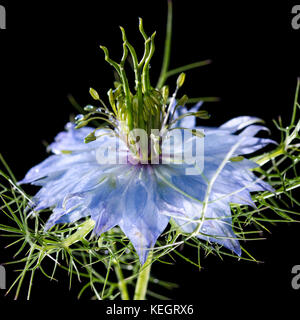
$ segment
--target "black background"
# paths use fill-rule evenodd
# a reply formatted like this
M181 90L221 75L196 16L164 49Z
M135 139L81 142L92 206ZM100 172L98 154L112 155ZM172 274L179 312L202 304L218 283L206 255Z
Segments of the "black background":
M143 17L145 30L149 34L157 30L156 52L151 65L152 77L157 80L162 59L167 7L166 1L86 1L76 3L72 1L49 1L14 4L1 1L7 8L7 30L0 30L0 62L1 152L19 180L23 177L27 170L47 156L43 141L50 142L57 133L62 130L70 115L76 113L66 98L71 93L83 106L93 102L88 92L90 86L94 88L105 98L107 90L112 86L113 76L112 69L105 63L102 52L99 48L100 44L107 46L113 58L120 59L122 52L119 24L125 27L129 41L143 49L143 41L138 31L138 17ZM264 118L272 131L276 132L271 120L281 115L286 122L290 118L297 77L300 73L299 50L300 31L293 30L291 26L291 9L294 3L285 1L273 2L263 1L207 1L175 0L171 68L199 60L212 59L213 63L200 69L188 72L184 90L189 96L218 96L222 101L205 105L211 114L210 125L218 125L234 116L243 115L254 115ZM282 304L300 298L300 292L291 288L291 268L300 263L299 246L299 224L270 226L271 234L264 234L268 240L248 243L246 247L263 263L239 262L234 259L221 260L212 256L202 260L203 268L201 272L179 258L175 266L156 265L152 272L163 279L180 283L180 289L171 291L169 297L202 303L226 301L231 309L239 302L250 308L269 298ZM75 301L79 287L75 283L72 291L67 290L66 275L61 274L59 283L50 282L42 276L37 278L33 288L32 297L33 301L54 300ZM10 261L12 252L3 248L5 244L0 240L0 262ZM8 285L14 280L13 268L8 268ZM5 298L0 290L1 299L8 301L13 299L13 294ZM169 83L175 82L177 78L170 78ZM272 138L279 139L275 132ZM274 304L267 308L277 308Z

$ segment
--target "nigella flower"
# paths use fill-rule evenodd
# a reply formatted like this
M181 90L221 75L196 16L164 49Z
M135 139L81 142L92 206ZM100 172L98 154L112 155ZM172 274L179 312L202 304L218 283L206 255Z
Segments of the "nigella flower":
M239 243L233 231L230 203L254 206L250 193L256 191L273 190L267 183L258 179L250 169L257 167L256 163L240 156L250 154L266 146L272 140L255 137L258 132L267 128L256 124L261 119L243 116L232 119L217 128L195 127L195 117L205 117L205 111L199 111L200 103L188 111L184 106L186 98L175 101L175 95L184 81L184 75L179 76L175 93L170 100L167 87L153 88L149 82L149 62L154 50L153 37L147 38L140 24L140 29L145 39L145 58L138 64L133 47L128 42L123 28L124 54L120 65L109 58L107 49L103 47L107 61L116 69L122 81L108 92L112 112L104 104L95 90L91 90L92 97L103 105L102 109L87 107L88 114L77 117L77 126L71 122L66 125L66 131L59 133L49 148L54 154L30 170L20 183L29 183L42 187L33 199L36 211L51 207L53 211L46 225L46 230L59 223L71 223L89 216L95 223L93 234L99 235L118 225L131 242L139 255L141 264L145 263L150 250L167 227L171 219L183 233L211 242L217 242L240 256L241 252ZM131 93L122 67L127 55L127 47L132 55L137 78L135 95ZM187 132L192 133L183 145L170 143L173 132L179 132L181 138ZM105 128L93 128L85 126L89 120L97 118L107 121L109 126ZM138 128L144 130L148 136L146 146L131 133ZM193 152L183 160L184 152L193 150L193 145L200 142L202 147L202 154L194 156ZM187 169L194 169L193 174L187 174ZM200 133L204 130L204 136Z

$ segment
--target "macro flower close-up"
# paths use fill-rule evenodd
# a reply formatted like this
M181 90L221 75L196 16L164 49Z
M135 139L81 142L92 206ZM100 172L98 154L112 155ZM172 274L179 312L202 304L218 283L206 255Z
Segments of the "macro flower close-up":
M291 238L299 220L299 203L296 192L299 187L299 101L300 79L293 76L288 87L289 100L284 98L283 84L286 80L277 79L278 53L273 48L277 35L267 38L257 12L257 27L247 27L244 38L233 32L242 18L232 13L232 21L227 21L222 12L231 12L231 7L217 8L216 25L213 20L215 9L208 4L198 11L178 1L167 0L163 3L129 8L124 4L99 3L101 19L91 19L98 14L96 8L87 4L74 9L87 23L78 31L79 19L66 8L67 16L57 12L57 19L64 27L53 31L56 37L45 32L39 55L36 41L28 42L29 54L15 60L25 69L12 68L7 74L20 76L16 85L7 84L8 116L2 117L9 126L4 130L3 140L7 145L0 154L0 237L8 257L0 270L0 287L6 289L5 299L25 297L38 300L41 295L44 278L55 285L45 292L52 298L72 297L74 285L75 299L102 300L168 300L180 297L204 301L202 297L227 296L231 299L236 292L247 293L252 298L257 296L257 287L276 293L275 289L266 283L259 283L277 265L277 252L284 255L278 261L287 265L293 249ZM271 238L273 231L279 241L260 247L260 240ZM115 304L105 314L125 314L125 310ZM265 41L263 49L253 39L259 36ZM23 81L32 71L34 80ZM275 271L291 272L278 265ZM62 289L67 281L68 294ZM17 121L13 126L6 119ZM46 42L53 39L54 47ZM197 296L191 292L198 288ZM30 63L25 60L32 54Z
M131 151L126 148L125 143L119 141L122 146L119 151L110 152L109 160L118 157L126 157L125 164L99 164L97 160L97 149L104 150L115 146L117 137L101 136L102 130L98 130L100 137L86 145L83 140L95 130L88 127L77 129L70 122L66 126L66 132L61 132L49 147L54 154L28 172L22 183L32 183L42 188L33 199L35 211L53 207L53 212L46 225L46 230L58 223L70 223L89 216L95 222L94 233L99 236L118 224L133 244L139 255L141 263L145 263L147 255L169 223L170 219L184 232L208 241L217 242L237 254L241 255L241 249L232 228L230 203L234 203L255 206L251 198L250 192L267 190L272 192L272 188L265 182L257 178L250 170L258 166L255 162L237 157L252 153L268 144L272 140L253 137L261 130L266 130L263 126L253 125L261 119L243 116L230 120L218 128L203 128L205 137L194 136L185 144L185 148L191 148L196 139L204 139L205 155L197 155L204 157L203 172L190 175L185 171L196 164L178 164L178 157L173 157L177 163L162 164L132 164L129 159ZM192 125L192 121L178 121L178 125L188 127ZM181 151L177 146L173 151L176 156Z

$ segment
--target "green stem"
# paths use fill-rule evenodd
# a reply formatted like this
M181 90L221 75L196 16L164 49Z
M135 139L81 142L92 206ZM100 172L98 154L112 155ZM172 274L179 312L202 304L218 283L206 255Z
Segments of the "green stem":
M278 148L271 152L265 155L260 156L250 159L254 161L261 166L265 164L272 159L274 159L279 156L285 153L285 150L284 145L280 145Z
M118 285L120 292L122 300L130 300L126 282L124 279L123 273L119 263L117 260L118 259L113 258L113 262L115 271L118 281ZM112 242L112 249L114 253L116 251L116 247L114 242ZM112 228L109 232L109 234L112 234Z
M300 78L298 78L297 81L296 91L295 95L294 104L293 113L291 123L291 127L293 126L296 118L297 108L298 99L300 84Z
M121 295L122 300L130 300L127 288L126 282L125 282L122 270L118 262L114 262L114 265L116 274L118 281L118 285Z
M193 104L197 103L201 101L206 102L216 102L220 101L220 98L218 97L200 97L196 98L189 98L187 102L187 104Z
M147 260L143 266L141 266L140 272L138 277L136 287L135 289L134 300L145 300L150 274L152 258L153 258L153 252L151 251L150 250Z
M87 220L79 226L76 232L65 239L62 243L63 247L69 247L76 242L81 240L82 239L92 230L93 230L95 223L92 219L89 219Z
M166 34L164 51L164 55L162 67L158 82L156 87L160 89L163 85L166 79L166 74L168 70L170 59L171 47L172 27L172 17L173 13L172 6L172 1L168 0L168 14L167 21Z
M180 67L176 68L166 72L165 76L165 80L169 77L186 71L197 68L204 66L205 66L211 63L211 60L202 60L204 61L200 61L193 63Z

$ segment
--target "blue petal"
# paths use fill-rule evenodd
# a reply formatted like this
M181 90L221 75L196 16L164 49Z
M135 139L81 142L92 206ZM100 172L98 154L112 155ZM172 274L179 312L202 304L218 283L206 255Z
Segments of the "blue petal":
M75 165L81 165L87 163L96 163L95 155L92 153L81 153L74 155L53 155L49 157L45 160L28 171L28 172L23 180L19 182L21 184L30 183L45 177L56 175L67 170Z
M132 243L134 246L140 258L141 265L145 263L150 250L156 243L157 239L167 226L170 218L160 213L157 207L157 198L156 187L154 179L153 171L150 167L140 168L141 171L132 183L127 186L127 190L124 191L121 197L124 202L123 218L120 223L120 227Z
M263 122L263 120L259 118L255 117L247 116L239 116L228 121L219 127L222 130L226 130L230 132L231 133L241 130L246 127L255 123L259 122Z
M252 125L248 127L243 130L240 134L242 136L254 136L260 131L268 131L266 132L270 133L270 130L264 126L254 125Z
M84 143L85 137L96 129L89 127L84 127L79 129L75 129L75 124L71 123L67 123L65 127L67 131L60 132L55 138L55 141L49 145L48 149L52 151L52 152L56 154L60 154L72 152L80 152L95 149L102 145L104 140L106 140L106 137L103 137L94 141L88 143ZM100 129L95 132L95 135L98 136L108 132L106 129Z

